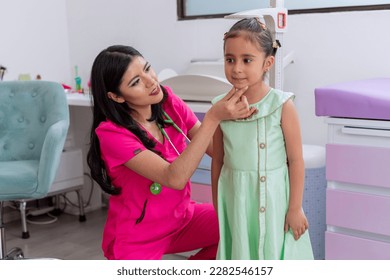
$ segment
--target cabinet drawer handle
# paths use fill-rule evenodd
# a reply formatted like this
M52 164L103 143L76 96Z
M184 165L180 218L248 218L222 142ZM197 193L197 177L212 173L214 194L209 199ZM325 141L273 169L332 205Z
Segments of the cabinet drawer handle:
M341 128L341 132L345 134L358 135L372 136L381 137L390 137L390 130L386 129L363 128L357 127L355 127L345 126Z

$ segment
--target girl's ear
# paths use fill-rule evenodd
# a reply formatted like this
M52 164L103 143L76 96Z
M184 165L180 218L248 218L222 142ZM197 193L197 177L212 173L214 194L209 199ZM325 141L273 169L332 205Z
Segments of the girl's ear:
M273 65L275 60L275 57L273 56L268 56L265 61L264 64L264 71L267 72L268 72Z
M119 103L123 103L126 101L122 98L124 97L119 96L114 93L110 92L107 93L109 99L113 100L115 102Z
M273 56L268 56L270 57L267 57L266 61L266 65L269 69L270 68L273 66L275 59L275 57Z

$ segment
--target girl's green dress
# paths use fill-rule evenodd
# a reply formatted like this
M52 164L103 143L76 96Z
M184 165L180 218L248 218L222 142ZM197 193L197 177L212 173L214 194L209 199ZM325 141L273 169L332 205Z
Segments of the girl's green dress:
M221 170L218 186L218 213L220 233L220 240L217 259L255 260L260 259L276 260L281 259L314 259L308 231L296 242L291 231L284 233L284 223L289 201L289 181L285 143L281 126L282 105L288 100L294 98L294 94L271 89L263 99L257 103L250 105L259 109L257 114L245 120L229 121L223 121L220 125L223 132L224 152L224 163ZM214 98L213 103L221 99L224 95Z

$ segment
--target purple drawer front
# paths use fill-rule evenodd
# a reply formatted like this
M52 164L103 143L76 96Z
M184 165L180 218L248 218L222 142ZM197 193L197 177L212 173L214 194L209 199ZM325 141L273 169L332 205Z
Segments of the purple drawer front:
M326 177L328 181L336 181L352 183L364 185L385 187L390 188L390 149L386 148L362 146L327 144L326 147Z
M390 120L390 78L378 78L376 79L371 79L348 82L341 83L315 89L315 111L317 116L325 116L342 117L368 119Z
M205 114L206 113L195 112L195 114L200 121L202 122L204 118Z
M326 194L326 224L336 226L357 230L390 236L390 221L389 217L390 211L390 197L367 194L355 192L344 191L332 189L327 189Z
M209 185L200 184L196 183L192 183L191 186L191 199L199 203L212 203L212 195L211 186Z
M356 237L335 233L326 231L325 236L325 259L328 260L390 260L390 243L372 240Z

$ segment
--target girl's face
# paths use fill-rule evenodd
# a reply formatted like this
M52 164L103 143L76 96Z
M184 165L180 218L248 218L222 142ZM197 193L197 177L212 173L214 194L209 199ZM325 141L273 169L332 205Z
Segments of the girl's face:
M144 107L148 107L153 104L159 103L163 97L163 93L160 87L157 76L153 69L151 68L151 64L142 57L136 55L128 67L122 78L119 88L121 95L119 96L110 93L110 98L119 103L127 102L130 107L136 110Z
M225 59L224 68L226 77L233 86L238 89L248 86L248 87L261 86L263 81L263 77L266 71L272 66L274 59L272 56L266 58L264 52L260 50L257 46L248 39L242 36L240 36L233 38L228 38L225 43L224 55Z

